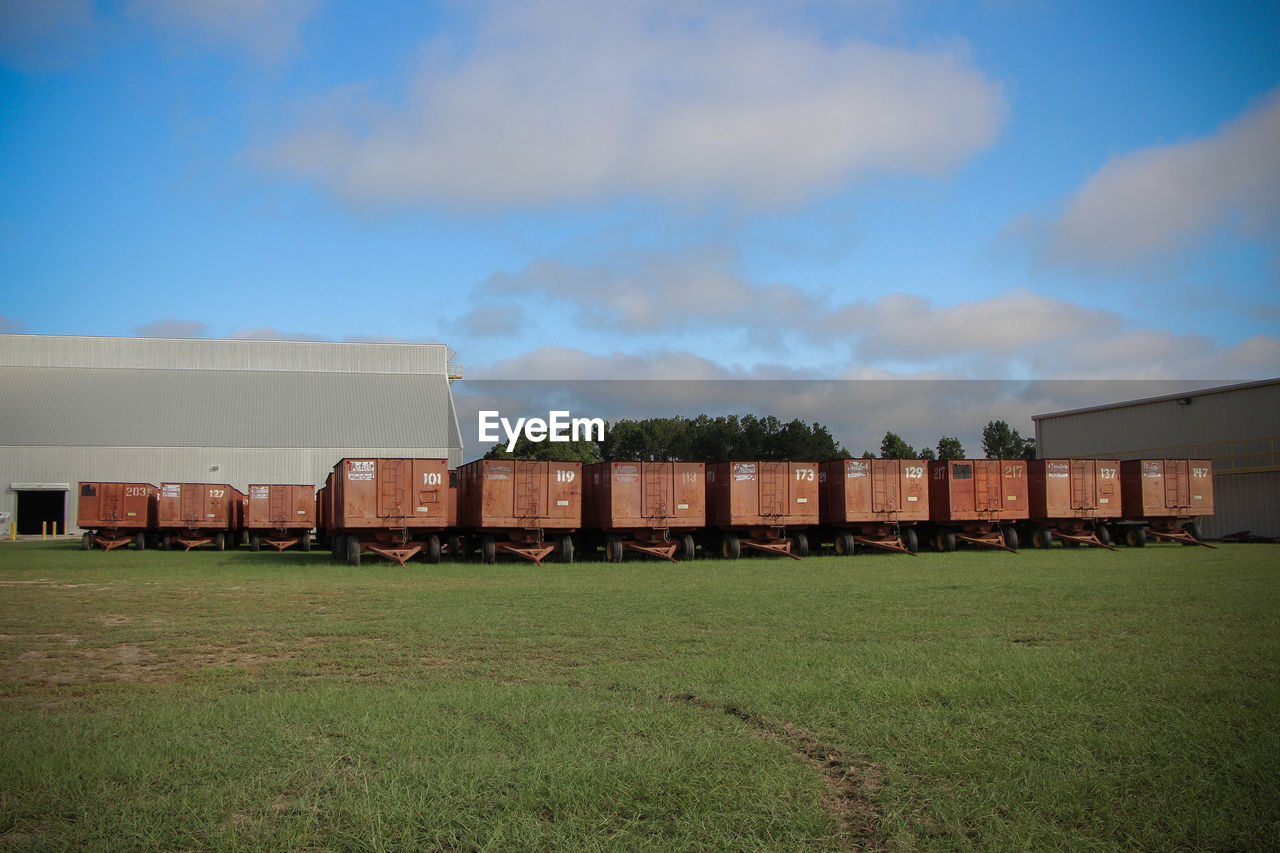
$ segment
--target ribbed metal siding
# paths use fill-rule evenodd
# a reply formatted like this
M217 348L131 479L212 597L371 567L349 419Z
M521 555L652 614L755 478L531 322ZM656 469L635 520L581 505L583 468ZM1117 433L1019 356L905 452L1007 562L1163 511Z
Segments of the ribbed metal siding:
M429 446L462 448L447 377L437 374L339 374L268 372L7 367L0 372L0 445L133 447L201 446L328 448Z
M1260 536L1280 537L1280 471L1263 472L1214 477L1215 517L1201 519L1198 525L1203 536L1214 538L1244 530Z
M131 338L25 335L0 335L0 366L31 367L165 369L319 372L339 373L446 374L448 350L444 344L402 344L194 339Z

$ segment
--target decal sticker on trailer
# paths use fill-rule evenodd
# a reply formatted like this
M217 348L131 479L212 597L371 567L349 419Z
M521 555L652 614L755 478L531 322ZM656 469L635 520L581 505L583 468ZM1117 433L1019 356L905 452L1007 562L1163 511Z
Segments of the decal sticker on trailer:
M348 481L372 481L375 477L375 460L350 460L348 468Z

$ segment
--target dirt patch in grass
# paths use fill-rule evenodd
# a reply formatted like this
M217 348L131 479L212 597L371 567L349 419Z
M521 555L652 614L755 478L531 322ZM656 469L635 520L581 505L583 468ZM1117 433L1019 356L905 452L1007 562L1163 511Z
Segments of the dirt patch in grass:
M0 661L0 679L9 684L25 683L58 685L103 682L149 683L172 682L211 669L230 668L251 671L288 658L286 653L265 653L247 644L201 646L189 651L154 651L140 644L123 643L100 647L80 647L77 638L49 635L41 648L30 649Z
M821 802L824 809L838 821L843 839L851 850L866 851L883 851L888 849L881 828L881 809L875 795L882 785L879 768L865 760L845 755L837 747L823 742L815 733L789 722L772 720L747 711L735 705L720 705L690 694L680 694L667 699L726 714L742 721L760 735L785 743L797 757L816 769L821 775L825 789Z

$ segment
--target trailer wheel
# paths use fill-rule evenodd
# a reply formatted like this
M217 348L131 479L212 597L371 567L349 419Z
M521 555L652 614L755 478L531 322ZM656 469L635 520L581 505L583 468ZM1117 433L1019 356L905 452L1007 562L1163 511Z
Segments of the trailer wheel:
M1197 523L1193 521L1183 524L1183 530L1199 543L1200 540L1200 534ZM1191 545L1194 543L1183 542L1184 545Z
M574 557L574 545L572 536L569 534L562 534L559 540L558 555L558 562L569 564L573 563Z
M85 532L81 538L81 550L87 551L92 549L93 545L92 536L91 532Z
M492 564L496 562L496 544L493 536L486 535L481 537L481 552L482 562L486 564Z
M679 561L692 561L696 554L694 537L690 534L683 534L680 538L681 544L681 548L679 552Z
M624 549L623 546L621 536L614 534L609 534L605 540L605 558L607 562L614 563L618 563L622 562Z
M917 534L914 528L908 527L902 531L902 537L903 543L909 553L913 554L918 553L919 544Z
M305 552L310 552L312 543L312 538L310 530L302 533L300 541L300 549Z
M837 555L844 556L852 556L855 552L855 544L853 535L846 531L837 534L835 541L835 550Z
M346 563L351 566L355 567L359 567L361 563L361 544L358 536L345 537Z
M722 539L721 546L721 554L722 558L735 560L739 558L741 553L741 548L739 539L734 533L725 533Z
M1016 530L1012 525L1003 525L1001 528L1001 533L1005 546L1012 550L1017 550L1019 542Z
M446 549L449 556L452 560L457 561L465 559L465 555L463 551L463 540L461 536L453 535L446 538Z
M1111 545L1112 538L1109 527L1104 524L1098 524L1095 530L1095 534L1100 543L1104 545Z
M338 534L330 537L330 549L332 561L341 563L345 562L346 554L346 549L345 536Z
M172 544L171 536L169 534L165 534L161 537L160 544L160 550L165 551L171 550Z
M1033 530L1032 537L1032 546L1038 549L1046 549L1052 546L1053 540L1052 532L1048 528L1038 527Z
M441 545L439 535L432 534L427 537L424 553L426 562L430 564L438 564L441 560Z
M1125 533L1125 542L1128 547L1136 547L1140 548L1145 546L1147 539L1146 531L1144 527L1138 526L1132 526L1127 529Z
M809 550L807 535L802 532L798 532L791 538L791 549L793 554L802 558L808 556Z
M135 550L141 551L146 549L146 537L144 532L139 532L135 534L133 543Z
M954 552L957 547L957 542L955 532L950 530L940 532L939 537L940 550L944 552Z
M249 547L251 552L258 552L260 549L260 535L256 533L251 533L250 536Z

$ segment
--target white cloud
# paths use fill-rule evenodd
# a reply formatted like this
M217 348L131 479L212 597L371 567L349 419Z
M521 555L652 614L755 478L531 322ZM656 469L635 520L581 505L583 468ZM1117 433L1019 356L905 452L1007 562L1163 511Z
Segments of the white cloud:
M1277 88L1247 112L1209 136L1181 143L1144 149L1114 159L1087 181L1049 228L1047 251L1053 261L1103 268L1123 268L1176 253L1224 228L1247 238L1261 238L1273 242L1280 233L1280 92Z
M403 105L376 106L343 88L333 111L288 134L262 154L263 163L324 185L360 203L436 203L478 208L588 200L623 193L696 203L725 198L753 206L785 205L871 173L944 174L993 142L1004 114L1003 91L959 50L909 50L853 41L832 44L809 32L770 25L738 5L655 1L603 5L582 0L486 3L473 42L434 42L407 86Z
M511 303L483 303L475 307L460 318L459 325L466 334L477 337L500 337L513 335L519 332L527 322L524 310L521 306Z
M289 333L281 331L273 327L255 327L237 331L227 335L228 339L251 340L281 340L304 341L321 341L326 339L320 336L304 333Z
M801 320L814 310L814 300L797 287L786 285L761 285L750 281L739 272L729 254L715 247L697 247L678 251L622 251L588 264L574 264L548 259L537 260L515 274L496 274L483 285L484 290L516 297L531 294L572 302L579 311L575 323L586 328L606 328L619 334L636 335L683 329L689 326L715 326L749 324L766 314L784 326Z
M229 45L244 50L259 60L278 61L298 51L301 44L301 27L317 7L319 0L219 0L192 2L188 0L130 0L126 13L160 29L195 38L217 46Z
M162 319L138 326L133 329L133 333L138 336L145 337L178 338L196 338L209 336L209 327L204 322L179 320L170 316Z
M95 23L93 0L0 0L0 61L24 71L49 71L65 67L87 48Z

